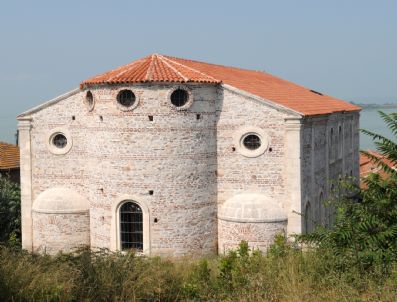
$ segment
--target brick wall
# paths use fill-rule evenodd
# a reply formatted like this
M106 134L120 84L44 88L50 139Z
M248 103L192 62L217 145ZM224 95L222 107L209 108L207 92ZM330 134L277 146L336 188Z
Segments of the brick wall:
M44 109L33 115L32 142L32 172L33 200L44 190L54 187L65 186L75 190L90 201L91 245L95 247L111 248L111 220L117 214L112 212L112 204L123 196L131 195L138 196L140 202L146 204L150 213L150 237L152 254L169 255L178 255L190 252L207 253L216 251L217 234L216 219L216 150L215 103L218 96L217 87L208 85L190 85L195 103L186 111L177 111L170 105L168 94L174 85L135 85L131 88L139 99L139 106L133 111L121 111L117 105L116 98L118 91L132 86L95 87L91 89L96 103L93 111L89 112L83 101L84 92L79 93ZM46 137L50 130L59 127L64 127L68 129L73 140L73 147L67 155L52 155L46 145ZM153 116L153 121L149 120L148 115ZM153 190L153 195L149 195L149 190Z

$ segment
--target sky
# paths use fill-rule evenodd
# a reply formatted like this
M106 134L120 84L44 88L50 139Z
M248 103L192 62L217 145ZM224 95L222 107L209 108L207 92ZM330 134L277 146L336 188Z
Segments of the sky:
M85 79L152 53L157 53L220 64L265 71L315 90L349 101L379 103L397 101L397 0L345 0L323 1L315 0L209 1L205 0L195 1L116 1L89 0L47 1L0 1L0 141L15 142L14 135L17 125L16 116L26 110L75 88Z

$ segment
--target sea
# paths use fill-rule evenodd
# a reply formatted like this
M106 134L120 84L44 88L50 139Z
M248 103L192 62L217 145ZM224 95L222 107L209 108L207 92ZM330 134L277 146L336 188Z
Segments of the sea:
M360 116L360 128L363 129L369 130L376 133L380 134L392 140L392 141L396 141L396 136L394 136L380 116L378 111L380 110L387 114L397 112L397 107L395 108L374 108L376 109L370 108L365 108L361 111ZM368 136L360 132L360 149L363 150L371 149L375 151L376 147L372 139Z

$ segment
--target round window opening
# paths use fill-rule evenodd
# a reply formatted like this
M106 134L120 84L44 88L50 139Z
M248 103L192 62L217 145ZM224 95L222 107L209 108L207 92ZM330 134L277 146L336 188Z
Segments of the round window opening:
M134 105L136 98L134 93L130 90L121 90L118 94L117 99L118 103L123 106L126 107L131 107Z
M52 140L52 144L57 148L60 149L64 149L67 145L67 139L65 135L60 133L59 133L55 135Z
M86 99L86 103L89 108L92 108L93 106L94 101L92 92L91 91L87 91L85 99Z
M171 102L174 106L178 107L182 107L188 103L189 99L189 94L186 90L180 89L176 89L178 90L173 91L171 95Z
M91 107L94 102L94 96L93 96L91 91L87 91L87 94L85 96L85 100L87 101L87 105Z
M243 144L247 149L252 150L256 150L260 148L261 146L261 140L259 136L255 134L250 134L246 136L245 136L243 140Z

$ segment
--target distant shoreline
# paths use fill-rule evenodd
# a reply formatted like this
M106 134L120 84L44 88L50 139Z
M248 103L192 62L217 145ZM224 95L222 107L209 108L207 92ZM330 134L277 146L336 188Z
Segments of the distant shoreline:
M366 104L356 103L352 102L353 104L358 106L364 109L364 110L379 109L392 109L396 108L397 110L397 103L393 103L377 104Z

